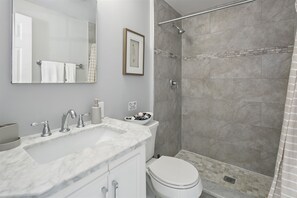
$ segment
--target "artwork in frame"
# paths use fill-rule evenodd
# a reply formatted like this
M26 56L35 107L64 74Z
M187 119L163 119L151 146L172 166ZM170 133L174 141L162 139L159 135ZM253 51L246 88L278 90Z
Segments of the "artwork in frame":
M143 76L144 74L144 64L145 40L145 36L133 31L126 28L124 30L124 35L123 56L123 75L139 75Z

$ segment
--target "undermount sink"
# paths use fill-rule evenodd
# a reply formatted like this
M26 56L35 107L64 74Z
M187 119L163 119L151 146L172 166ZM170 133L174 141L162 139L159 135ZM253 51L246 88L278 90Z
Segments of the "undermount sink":
M68 135L41 143L24 147L25 151L36 161L43 164L50 162L63 157L70 154L81 151L86 148L95 146L101 142L111 140L116 137L126 132L127 131L117 129L104 125L95 128L89 129L83 129L83 131L73 134Z

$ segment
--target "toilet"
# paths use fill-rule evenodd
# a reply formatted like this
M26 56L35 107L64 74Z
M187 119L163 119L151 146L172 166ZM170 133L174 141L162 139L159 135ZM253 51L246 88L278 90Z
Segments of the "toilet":
M146 124L150 129L152 136L146 143L146 159L147 185L156 197L165 198L197 198L201 196L202 190L202 183L197 170L193 165L183 160L172 157L167 156L163 156L158 159L153 158L155 146L155 142L157 130L159 123L158 121L151 121L150 123Z

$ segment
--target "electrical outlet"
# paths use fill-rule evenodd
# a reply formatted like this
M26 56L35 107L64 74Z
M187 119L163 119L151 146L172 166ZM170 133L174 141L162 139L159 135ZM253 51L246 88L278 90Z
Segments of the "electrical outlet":
M128 102L128 111L133 111L137 110L137 101L130 101L132 102Z

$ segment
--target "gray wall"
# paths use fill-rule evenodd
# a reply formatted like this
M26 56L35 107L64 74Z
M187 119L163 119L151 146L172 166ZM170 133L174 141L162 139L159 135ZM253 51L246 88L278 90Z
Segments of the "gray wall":
M0 75L0 124L16 122L20 125L20 132L21 136L36 133L40 133L42 127L32 128L29 126L31 122L38 121L49 120L52 129L60 127L61 117L64 112L70 108L74 108L79 113L89 112L93 102L93 98L98 97L105 102L106 115L115 118L121 119L126 115L131 114L136 112L128 112L127 107L128 101L134 100L138 100L138 107L137 111L147 111L152 110L152 82L153 77L151 63L152 50L150 46L150 1L126 0L118 0L100 1L99 8L99 28L98 32L99 52L99 74L97 84L87 85L80 84L74 85L13 85L10 83L11 79L11 24L10 20L11 0L1 0L0 5L0 66L1 70ZM122 76L122 56L123 28L126 27L146 35L146 48L145 77Z
M179 85L178 89L171 89L169 85L169 79L177 80L180 86L181 80L181 36L177 34L177 29L173 28L172 24L160 26L159 27L158 22L181 16L163 0L155 0L155 57L154 64L155 91L154 116L160 123L157 134L156 143L156 154L167 155L175 155L180 149L181 112L181 88Z
M256 0L255 2L203 15L183 21L183 27L186 31L183 37L182 88L182 148L194 152L228 163L271 176L273 175L282 122L285 99L292 53L292 46L294 42L294 31L295 15L294 6L295 0Z

